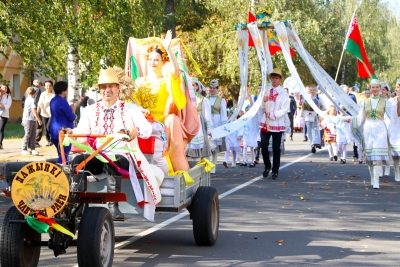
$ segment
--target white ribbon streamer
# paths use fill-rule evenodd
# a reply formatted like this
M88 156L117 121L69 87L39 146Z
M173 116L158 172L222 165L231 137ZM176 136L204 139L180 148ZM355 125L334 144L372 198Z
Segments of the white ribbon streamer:
M248 80L248 51L249 49L248 44L249 36L247 30L242 30L241 27L238 27L238 50L239 62L239 66L241 85L237 107L232 115L228 120L227 123L229 123L235 120L243 106L245 99Z
M332 102L341 110L338 103L339 102L354 116L358 114L359 108L357 104L347 95L332 78L315 60L308 52L304 47L293 25L291 23L291 28L286 27L290 42L311 71L312 75L321 87L321 89ZM336 101L330 96L333 95L336 99Z
M303 96L307 102L313 109L318 115L332 122L332 121L326 113L320 110L318 106L314 102L310 96L306 91L303 83L295 67L290 54L290 49L288 41L288 37L285 25L283 22L273 22L278 37L280 42L282 51L287 65L292 77L294 77L296 81Z
M245 125L256 115L259 110L262 103L265 91L268 72L268 67L267 58L265 54L265 50L262 37L256 23L250 23L247 27L254 41L257 53L260 63L261 67L262 79L262 89L259 96L254 104L245 115L234 121L213 129L211 131L213 138L220 138L225 136L231 133L236 131Z

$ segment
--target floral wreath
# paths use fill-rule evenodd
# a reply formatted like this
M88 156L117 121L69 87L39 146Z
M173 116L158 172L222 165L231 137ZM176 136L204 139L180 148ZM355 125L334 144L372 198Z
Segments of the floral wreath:
M160 44L152 44L148 47L146 55L146 59L148 59L150 53L155 50L157 49L161 50L162 54L161 57L163 62L169 62L170 60L167 52L165 48Z

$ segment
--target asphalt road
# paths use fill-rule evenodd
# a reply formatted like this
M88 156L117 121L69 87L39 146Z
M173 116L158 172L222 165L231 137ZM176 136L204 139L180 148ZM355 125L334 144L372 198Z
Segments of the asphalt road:
M302 142L301 134L296 134L294 142L286 141L286 153L282 158L279 180L265 179L259 177L263 169L262 163L252 170L247 167L225 168L219 163L217 175L212 178L212 186L216 188L220 196L220 221L219 236L215 245L210 247L198 247L194 241L192 230L192 223L187 214L173 213L157 213L155 223L149 222L138 216L132 216L124 222L115 222L116 236L116 247L113 266L306 266L315 265L338 266L398 266L400 257L396 243L400 240L399 227L400 212L399 197L400 184L394 181L393 166L390 177L381 178L381 189L371 189L367 165L352 163L350 151L346 165L329 161L327 151L322 149L315 154L309 154L309 146ZM48 248L43 246L39 266L77 266L76 249L72 247L68 249L67 253L56 258ZM10 200L0 195L0 213L4 212L10 205ZM2 221L4 214L0 214L0 221ZM48 238L44 234L42 240Z

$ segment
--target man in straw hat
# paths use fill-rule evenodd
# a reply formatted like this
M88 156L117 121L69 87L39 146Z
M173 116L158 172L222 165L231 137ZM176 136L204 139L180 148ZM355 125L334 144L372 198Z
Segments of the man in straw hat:
M260 132L261 138L261 146L264 164L265 164L265 169L263 172L263 177L267 177L272 168L272 179L278 179L278 175L280 164L280 150L282 134L286 131L285 120L285 116L289 108L289 97L282 86L279 86L283 80L282 72L279 68L275 68L269 75L272 86L266 88L268 91L268 96L264 96L263 102L260 110L265 113L266 122L260 122L268 125L267 131L263 130ZM268 145L269 147L269 141L272 136L273 160L273 166L271 166L271 162L269 158ZM266 106L266 101L269 104Z
M119 132L124 129L129 136L127 141L127 145L138 137L144 138L148 138L152 131L151 125L146 119L142 112L135 104L127 103L118 99L118 95L120 90L120 84L116 70L113 68L108 68L100 71L98 84L93 86L99 89L102 100L93 105L89 106L84 114L81 114L81 118L76 129L64 128L65 133L69 134L73 133L78 134L96 134L111 135ZM107 178L107 192L112 193L117 192L121 192L121 174L112 163L104 163L96 158L94 158L86 163L85 169L96 175L101 174L105 170L110 174ZM118 153L110 149L103 153L111 157L115 155L115 159L114 163L120 168L124 170L128 170L131 177L135 172L131 173L132 167L132 163L128 156L122 152ZM124 215L119 209L117 202L107 204L114 219L123 219ZM76 156L72 162L72 167L85 160L90 154ZM102 144L95 144L98 147Z

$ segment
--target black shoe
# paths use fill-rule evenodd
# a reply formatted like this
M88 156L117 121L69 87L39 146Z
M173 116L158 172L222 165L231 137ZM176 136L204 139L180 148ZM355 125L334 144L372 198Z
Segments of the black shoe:
M272 173L272 179L276 180L280 178L278 178L278 173Z
M48 146L52 146L54 144L51 142L49 142L45 145Z
M222 163L225 168L228 168L228 166L226 162L224 162Z
M307 142L308 140L308 138L306 136L304 140L303 141L303 142Z
M251 164L249 164L249 168L254 168L255 166L255 164L253 163Z
M240 166L247 166L247 163L241 163Z
M38 143L36 143L35 146L36 148L40 148L42 146Z
M363 162L363 160L361 158L359 161L359 164L362 164Z
M259 159L256 159L254 162L254 164L259 164Z
M316 148L321 149L322 149L321 145L316 145Z
M340 162L342 164L346 164L346 159L341 159Z
M271 169L270 168L266 168L263 172L262 174L264 178L268 177L269 173Z
M316 149L314 145L311 150L311 153L316 153Z
M334 161L337 161L338 158L335 154L334 159Z
M330 157L330 161L333 161L334 158L332 157Z

